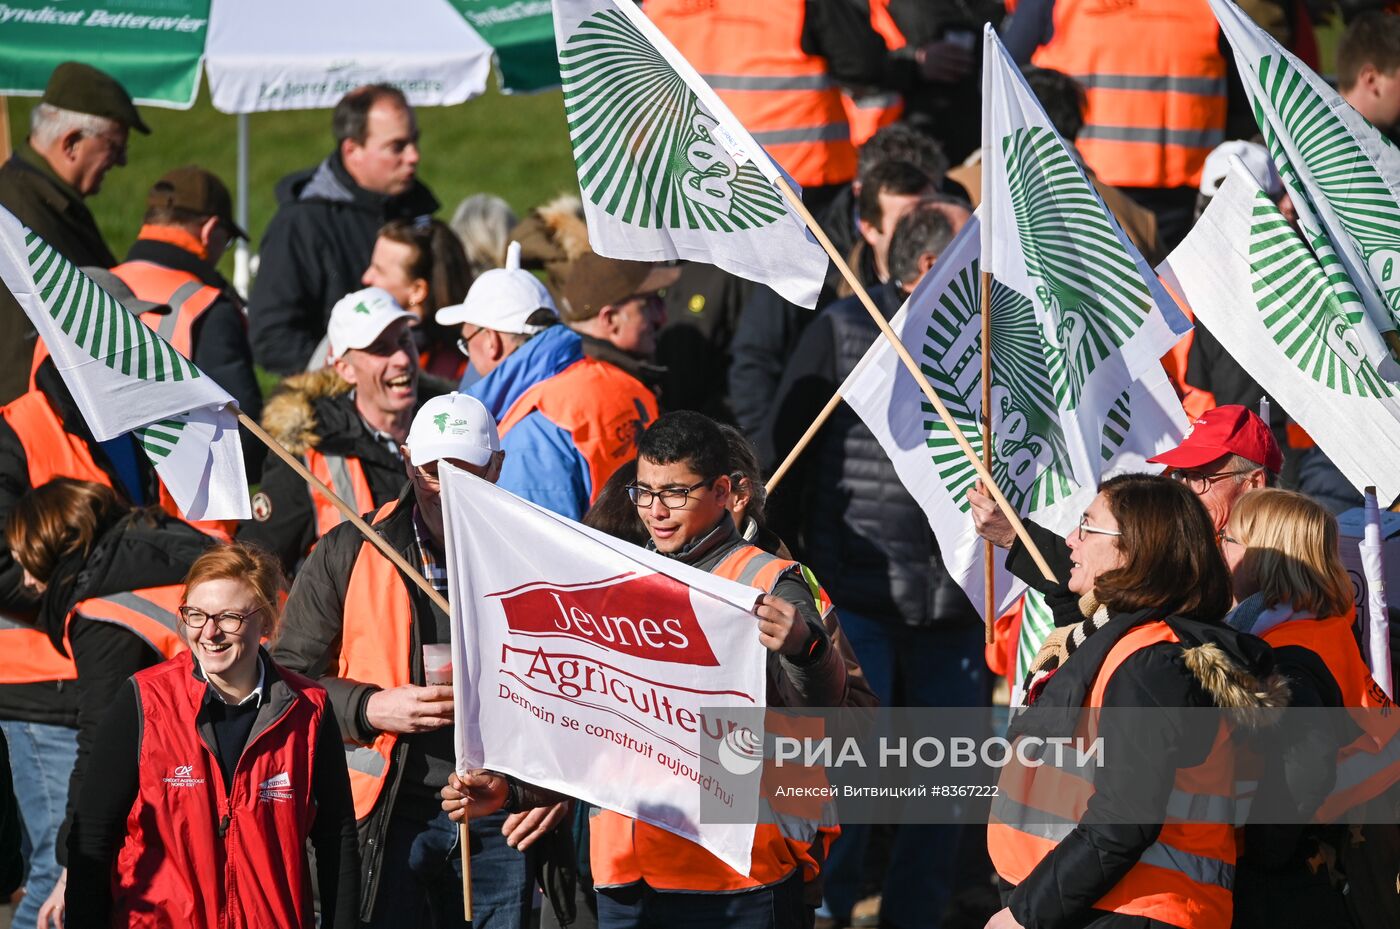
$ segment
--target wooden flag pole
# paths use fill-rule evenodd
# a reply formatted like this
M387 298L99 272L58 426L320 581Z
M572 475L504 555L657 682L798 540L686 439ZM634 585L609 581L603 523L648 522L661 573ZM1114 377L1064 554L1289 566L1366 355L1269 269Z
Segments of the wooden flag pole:
M1016 510L1008 501L944 404L888 322L876 307L857 277L837 251L786 179L780 175L776 183L792 208L803 220L837 267L943 422L1010 523L1015 533L1047 580L1059 582L1044 557L1029 536Z
M839 391L834 394L769 479L766 484L766 493L771 494L802 452L813 439L843 399Z
M432 586L430 582L365 521L359 513L312 473L299 458L289 452L246 413L238 411L239 423L257 438L305 481L332 503L346 519L356 526L363 536L407 578L418 586L433 604L450 616L451 608L448 600ZM470 883L470 852L466 823L461 823L461 850L463 869L463 898L466 920L472 920L472 905Z
M981 417L984 467L990 473L993 465L991 375L991 321L990 312L992 275L984 270L981 275ZM995 574L995 549L990 541L984 539L985 643L993 643L997 610Z

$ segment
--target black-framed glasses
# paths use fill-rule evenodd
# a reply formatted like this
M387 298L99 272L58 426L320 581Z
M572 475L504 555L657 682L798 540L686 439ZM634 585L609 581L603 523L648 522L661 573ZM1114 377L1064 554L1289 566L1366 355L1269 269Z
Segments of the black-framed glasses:
M1078 536L1080 541L1084 541L1085 534L1097 534L1114 537L1121 537L1122 532L1118 530L1107 529L1093 526L1087 523L1087 514L1081 516L1078 526Z
M177 611L185 625L193 629L202 629L212 618L220 631L231 634L239 631L247 620L262 611L265 607L259 606L245 613L230 611L224 611L212 614L183 604Z
M658 497L667 509L683 509L688 503L691 493L713 482L714 479L704 479L687 487L664 488L658 491L635 484L625 485L630 500L638 507L649 507Z
M1169 474L1172 479L1184 484L1196 494L1201 495L1205 493L1216 483L1239 476L1236 472L1230 471L1221 474L1209 475L1193 470L1173 469Z
M469 358L470 356L469 347L470 341L487 328L483 326L478 326L471 334L465 337L459 337L456 342L456 347L463 356Z

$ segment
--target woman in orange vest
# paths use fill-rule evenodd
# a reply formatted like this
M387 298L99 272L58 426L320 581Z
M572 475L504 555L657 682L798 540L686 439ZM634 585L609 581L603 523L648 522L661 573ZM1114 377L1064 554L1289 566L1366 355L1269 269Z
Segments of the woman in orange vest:
M23 571L24 583L40 598L36 623L61 653L71 655L77 670L77 761L66 787L67 815L56 842L56 859L66 867L65 837L71 825L74 805L100 723L126 678L183 650L176 613L185 572L213 540L188 524L154 507L134 510L119 500L110 486L60 477L24 494L10 511L5 532L11 553ZM61 912L66 875L60 879L38 916L41 926L50 910Z
M420 321L414 325L415 340L419 348L421 373L457 385L466 369L466 359L457 347L460 327L440 325L434 319L437 309L463 302L473 281L469 262L461 242L449 226L436 219L425 218L416 220L392 219L379 230L369 264L361 279L365 286L382 288Z
M1352 582L1340 558L1336 517L1302 494L1274 489L1252 490L1238 501L1221 536L1221 549L1230 567L1237 606L1226 620L1234 629L1261 637L1274 648L1280 671L1289 677L1292 706L1365 708L1356 718L1317 712L1297 714L1278 729L1277 753L1264 758L1252 807L1265 809L1261 824L1247 826L1236 886L1236 926L1275 928L1349 924L1343 874L1319 863L1330 858L1337 862L1350 838L1345 824L1334 821L1349 808L1372 799L1400 780L1400 763L1374 764L1398 726L1388 719L1394 706L1372 680L1353 633L1355 614ZM1370 768L1365 777L1350 776L1350 769Z
M309 929L315 924L308 841L315 851L321 927L347 929L357 924L358 843L339 728L323 688L276 665L259 643L275 632L284 580L273 555L238 544L217 547L198 557L177 589L182 653L131 677L115 695L90 759L102 777L89 779L80 795L69 844L71 867L66 917L72 928L117 926L178 926L187 929Z
M1086 774L1044 753L1036 767L1026 761L1004 768L988 829L988 853L1002 880L1004 908L991 918L987 929L1049 926L1229 928L1231 921L1235 848L1231 728L1209 709L1250 710L1282 701L1283 680L1273 674L1271 650L1257 639L1237 633L1220 622L1230 604L1229 578L1210 517L1192 490L1166 477L1131 474L1106 481L1068 538L1072 568L1067 583L1087 619L1071 630L1065 656L1049 675L1035 680L1007 735L1019 753L1032 739L1101 737L1104 763Z

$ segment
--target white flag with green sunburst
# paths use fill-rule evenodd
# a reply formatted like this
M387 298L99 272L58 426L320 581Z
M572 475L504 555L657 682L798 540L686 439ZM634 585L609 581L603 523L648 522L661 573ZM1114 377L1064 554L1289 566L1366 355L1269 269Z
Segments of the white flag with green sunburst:
M1176 445L1184 434L1187 418L1160 364L1118 392L1102 425L1090 436L1073 435L1082 423L1056 394L1047 358L1052 354L1030 299L995 281L991 295L992 389L992 476L1021 515L1061 534L1075 525L1103 477L1124 471L1157 471L1145 459ZM977 481L976 472L888 343L878 339L841 387L841 396L861 417L890 458L902 482L927 515L947 569L981 612L984 602L983 547L971 520L966 491ZM980 230L976 215L946 249L891 323L974 449L981 455ZM1026 589L998 561L997 610L1003 611ZM1075 443L1094 447L1093 473L1083 482L1075 476L1068 449Z
M982 258L998 283L1030 304L1045 341L1049 385L1068 423L1066 438L1075 474L1086 485L1096 479L1097 436L1109 420L1118 398L1136 379L1157 376L1161 359L1191 326L1122 230L1085 175L1077 154L1058 134L990 25L984 31L983 92Z
M34 325L95 438L102 442L133 432L184 515L191 520L250 518L251 512L233 398L98 285L9 212L0 207L0 276Z
M1258 125L1297 212L1303 234L1318 258L1346 272L1360 300L1348 308L1355 338L1380 375L1391 382L1400 381L1400 335L1395 331L1400 320L1400 151L1304 63L1284 49L1230 1L1210 0L1214 13L1231 46Z
M828 266L827 256L775 185L784 174L689 64L631 0L554 0L555 31L566 113L593 251L612 258L651 261L683 259L713 264L743 278L767 285L789 301L810 308L814 306Z
M1374 484L1388 501L1400 493L1400 388L1383 379L1366 352L1355 321L1360 298L1336 255L1318 259L1249 174L1236 164L1191 233L1159 268L1164 279L1242 367L1300 424L1358 489Z

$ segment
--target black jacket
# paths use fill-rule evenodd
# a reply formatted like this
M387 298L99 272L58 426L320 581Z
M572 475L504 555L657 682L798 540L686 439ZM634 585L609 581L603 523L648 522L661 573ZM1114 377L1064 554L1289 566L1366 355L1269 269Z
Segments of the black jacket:
M285 375L302 371L326 330L331 308L342 296L360 288L379 229L390 219L431 215L440 205L426 186L416 181L405 193L391 197L367 191L353 181L336 152L315 168L288 175L277 186L279 209L268 226L260 246L260 268L249 299L250 336L255 359L266 369Z
M667 322L657 336L656 363L665 370L659 394L664 410L690 409L702 412L719 421L730 422L734 419L727 400L731 344L746 301L754 286L749 282L713 266L696 262L682 264L680 279L667 290L665 297Z
M335 677L348 605L345 600L354 565L365 539L353 524L342 523L322 538L296 578L284 611L284 619L271 653L277 664L316 680L327 692L345 740L364 744L379 735L366 718L366 703L380 688L377 684ZM451 728L415 736L400 736L394 747L387 782L372 813L359 823L363 851L360 914L364 921L372 916L378 888L384 844L392 814L400 804L406 767L421 769L421 758L410 758L410 752L420 756L427 745L436 751L444 746L451 756ZM421 644L440 641L435 632L446 618L415 583L404 578L411 611L409 655L411 683L422 685L425 681ZM403 489L398 505L374 526L377 530L411 565L421 563L413 525L415 502L411 487ZM357 621L364 622L383 618L357 615Z
M372 436L356 410L350 386L333 369L326 368L287 379L266 405L262 426L293 454L302 455L312 446L324 454L358 458L364 470L376 508L395 499L408 482L402 460ZM242 522L237 534L240 540L253 541L278 556L288 574L296 568L318 537L310 486L275 454L266 457L254 519Z
M1003 900L1025 929L1061 929L1090 926L1102 929L1168 929L1168 924L1142 917L1127 917L1093 907L1133 866L1157 839L1176 770L1202 764L1211 751L1217 728L1190 724L1192 709L1219 707L1241 720L1257 710L1286 703L1286 682L1275 672L1272 652L1263 641L1220 624L1169 616L1164 618L1181 642L1155 644L1134 652L1116 669L1105 689L1103 707L1152 709L1132 715L1105 712L1098 720L1105 750L1103 767L1094 771L1095 793L1082 820L1019 885L1003 891ZM1049 678L1031 706L1013 718L1007 736L1072 737L1078 713L1109 651L1129 630L1162 617L1154 610L1114 615L1107 624L1089 636Z
M0 685L0 718L76 727L78 712L76 689L73 682ZM45 359L36 375L36 386L45 396L68 432L84 442L93 458L120 495L122 485L104 450L97 444L52 359ZM17 501L31 489L25 446L7 420L0 418L0 524L5 519ZM0 545L0 610L22 619L33 619L39 602L22 587L22 570L12 558L7 546ZM134 457L144 483L145 503L157 501L159 490L158 477L144 454L137 450Z
M839 405L769 502L769 521L781 538L799 540L798 553L819 578L839 608L893 623L921 627L943 622L974 623L979 619L960 587L946 573L927 517L902 483L877 439L849 406ZM787 453L879 336L879 329L855 296L829 306L804 332L782 377L764 442L759 445L770 467ZM886 319L895 314L903 296L892 284L870 291Z
M180 520L153 508L123 515L103 530L87 555L76 554L59 563L41 600L37 623L62 652L66 618L73 607L83 599L182 582L191 565L214 541ZM77 759L69 784L67 814L56 848L59 863L66 863L66 838L88 766L87 761L104 718L118 692L132 674L163 661L164 657L136 634L113 623L86 620L80 613L66 627L78 677L76 684L78 738Z
M0 169L0 203L74 265L108 268L116 263L81 195L57 176L45 160L26 143L21 144ZM0 403L7 403L25 392L36 339L34 328L7 288L0 284Z

